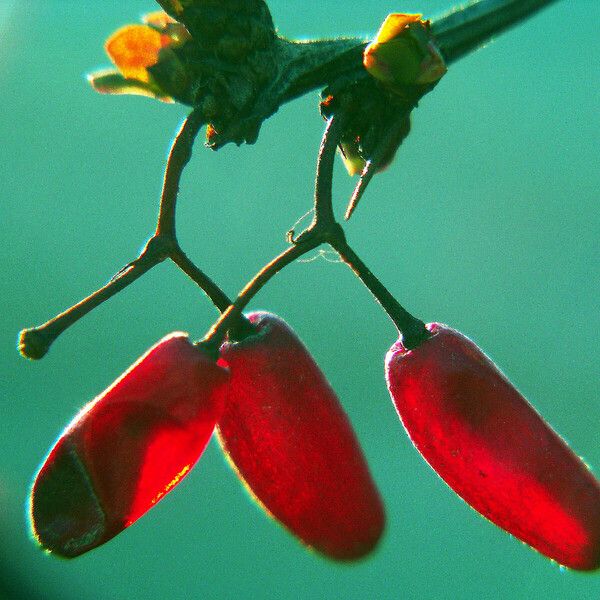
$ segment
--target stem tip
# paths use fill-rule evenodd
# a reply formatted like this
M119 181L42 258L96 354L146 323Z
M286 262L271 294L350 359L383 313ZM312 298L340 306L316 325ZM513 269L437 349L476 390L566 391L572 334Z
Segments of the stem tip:
M55 338L50 336L43 329L37 328L33 328L25 329L20 332L18 342L18 350L23 357L33 360L38 360L44 357Z

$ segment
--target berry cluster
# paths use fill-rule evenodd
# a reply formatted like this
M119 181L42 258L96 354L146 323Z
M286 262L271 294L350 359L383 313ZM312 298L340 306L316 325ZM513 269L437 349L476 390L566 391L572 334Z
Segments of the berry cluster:
M179 181L199 129L207 123L209 136L218 134L206 113L205 99L191 112L173 144L166 171L157 228L141 255L116 275L109 284L43 326L22 331L20 345L23 355L40 359L62 330L166 258L192 277L222 313L203 339L193 344L185 333L172 333L157 343L71 421L51 450L35 478L30 496L31 522L35 538L44 549L67 558L77 556L103 544L135 522L185 477L201 456L213 432L236 473L262 508L307 546L335 560L351 561L369 554L379 542L386 522L383 504L349 420L326 378L292 329L280 318L268 312L242 313L252 298L279 270L322 244L329 244L365 284L395 324L399 336L385 358L385 374L390 395L410 439L426 461L457 494L489 520L558 563L574 569L591 570L600 567L600 485L589 470L480 349L472 341L444 324L424 323L407 312L351 249L332 209L333 164L338 147L350 169L362 172L347 213L349 217L372 176L390 161L408 130L410 111L447 70L442 53L421 15L390 15L373 42L364 49L364 72L358 80L343 75L328 84L321 109L328 121L318 157L313 223L299 235L289 234L290 246L261 270L232 302L181 250L176 237L174 213ZM145 25L125 27L108 41L107 49L119 71L91 77L96 90L112 93L143 93L163 100L187 94L193 78L177 49L193 43L200 26L189 27L185 17L196 20L215 3L187 1L160 3L170 12L148 16ZM264 3L255 1L252 17L268 24ZM386 132L392 106L399 115Z

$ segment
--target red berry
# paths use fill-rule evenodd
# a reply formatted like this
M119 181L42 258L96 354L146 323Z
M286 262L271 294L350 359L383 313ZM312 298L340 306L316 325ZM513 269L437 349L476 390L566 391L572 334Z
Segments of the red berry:
M35 478L31 494L31 519L34 536L45 549L66 557L74 557L103 544L139 518L176 485L189 471L201 455L212 433L220 408L218 389L227 381L229 373L190 343L186 334L173 333L157 343L106 390L79 413L56 442Z
M582 460L578 458L480 349L462 334L444 325L434 323L427 326L434 336L408 352L400 341L393 345L386 357L386 376L391 396L406 430L416 448L444 481L470 505L494 523L558 563L574 569L591 570L600 567L600 485Z
M220 441L235 470L260 505L271 515L309 546L334 559L351 560L366 555L375 547L383 531L385 518L382 503L350 423L331 387L302 343L286 323L274 315L260 312L247 315L257 329L257 334L238 342L226 342L221 349L221 357L231 369L230 395L217 427Z

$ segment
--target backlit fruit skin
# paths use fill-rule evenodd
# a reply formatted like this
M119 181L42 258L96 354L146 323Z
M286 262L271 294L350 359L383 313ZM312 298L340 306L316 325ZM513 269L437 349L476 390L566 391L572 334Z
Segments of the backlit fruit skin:
M186 334L173 333L158 342L105 391L82 409L56 442L35 478L30 496L30 512L33 534L44 549L65 557L75 557L106 542L140 517L176 485L188 472L199 458L209 440L221 409L219 389L227 382L228 372L191 344Z
M433 336L411 351L406 351L400 340L392 346L386 357L386 377L390 394L410 439L428 463L449 486L470 505L491 521L561 565L580 570L592 570L600 567L600 485L589 470L476 345L460 333L444 325L434 323L427 325Z
M257 312L246 315L257 329L257 334L238 342L226 342L221 349L221 357L231 371L228 401L217 426L218 435L225 452L237 473L264 509L307 545L333 559L342 560L358 559L373 550L384 529L385 518L383 506L358 442L348 419L327 380L299 339L283 320L269 313Z

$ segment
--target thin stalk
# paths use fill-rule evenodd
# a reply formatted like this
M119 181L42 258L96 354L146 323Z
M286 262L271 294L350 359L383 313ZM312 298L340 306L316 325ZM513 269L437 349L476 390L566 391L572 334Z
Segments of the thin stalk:
M184 121L172 144L166 166L163 183L155 236L176 240L176 227L175 223L176 205L180 182L183 171L191 158L193 145L200 128L206 123L201 110L195 108Z
M315 182L314 201L314 214L313 221L307 232L313 234L318 230L322 233L333 228L338 227L333 208L333 174L335 163L336 151L345 130L348 118L345 112L341 111L328 120L321 142L317 161Z
M191 261L178 245L170 254L169 258L191 279L204 291L218 310L222 313L230 306L231 301L221 288L208 277Z
M335 221L332 198L333 173L337 146L344 131L345 118L342 112L338 117L333 117L328 120L319 150L315 182L314 203L314 215L312 227L326 227Z
M104 286L70 308L40 326L25 329L20 332L18 345L20 353L24 356L31 359L41 359L47 352L54 341L67 329L88 313L135 281L153 267L161 261L155 259L145 260L143 255L121 271Z
M342 259L362 281L385 311L393 322L402 338L404 346L409 349L417 347L420 343L429 338L430 334L426 328L424 322L410 314L407 310L403 308L389 291L371 271L352 249L344 239L335 237L328 242L338 253Z
M274 275L303 255L319 246L333 237L344 236L342 229L335 220L332 203L332 182L336 148L344 129L345 116L341 114L329 119L322 138L317 162L314 204L314 218L310 226L295 239L290 240L293 244L262 268L241 291L232 305L225 311L200 343L208 352L214 354L223 341L228 331L236 328L243 310L250 301Z
M289 247L283 252L263 267L243 289L234 302L224 311L199 344L210 353L214 354L216 350L221 344L229 330L238 326L242 312L251 300L274 275L303 255L317 247L322 243L317 237L307 237L302 242Z
M76 304L42 325L22 330L19 336L19 350L23 356L33 359L40 359L45 355L54 341L66 330L95 308L128 286L156 265L169 258L201 288L221 312L231 303L224 293L211 279L192 263L179 246L176 237L175 221L176 203L182 172L190 159L195 138L204 121L200 111L195 109L186 119L175 138L170 151L166 167L156 228L155 232L137 258L122 269L105 285Z
M317 166L315 193L315 214L313 223L305 233L300 237L299 241L314 239L317 233L338 253L343 260L363 282L393 321L407 348L414 348L430 336L423 322L406 311L351 248L347 242L342 227L336 222L332 204L333 167L335 155L335 149L344 130L346 115L342 112L329 119L321 144Z
M172 144L166 166L157 222L154 239L162 240L167 248L166 256L200 287L219 311L223 312L231 303L229 299L219 286L191 261L180 247L176 235L176 207L182 173L189 162L191 158L194 143L199 131L206 122L201 110L196 107L184 121Z

